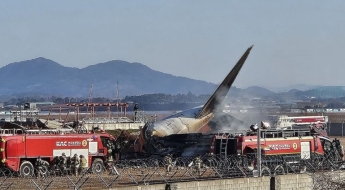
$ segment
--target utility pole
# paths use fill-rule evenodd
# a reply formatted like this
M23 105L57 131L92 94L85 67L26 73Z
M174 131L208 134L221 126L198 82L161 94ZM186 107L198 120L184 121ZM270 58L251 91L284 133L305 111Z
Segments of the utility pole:
M118 83L118 79L117 81L117 85L116 89L117 87L116 94L116 100L117 104L116 102L117 110L117 119L119 119L119 108L118 110L119 106L119 92Z
M344 121L342 121L341 124L341 135L343 138L344 134Z
M87 108L87 112L88 112L89 106L91 102L92 98L93 87L93 83L92 81L89 93L88 104Z
M258 173L258 177L261 177L261 131L260 127L261 129L260 125L257 130L257 165Z

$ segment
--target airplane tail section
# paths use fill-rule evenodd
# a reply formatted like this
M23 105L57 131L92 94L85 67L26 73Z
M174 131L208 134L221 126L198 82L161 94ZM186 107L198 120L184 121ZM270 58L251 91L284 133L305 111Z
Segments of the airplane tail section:
M217 105L221 104L225 98L230 88L235 80L237 76L248 56L253 46L252 46L247 49L247 50L242 56L235 66L233 68L218 87L216 90L207 102L200 111L196 118L200 118L212 112L213 112Z

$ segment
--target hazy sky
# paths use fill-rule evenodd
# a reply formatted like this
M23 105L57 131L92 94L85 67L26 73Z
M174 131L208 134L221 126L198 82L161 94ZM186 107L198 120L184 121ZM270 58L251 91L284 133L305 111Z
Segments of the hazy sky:
M344 61L345 47L345 1L227 1L203 1L199 0L191 1L180 0L168 1L161 0L151 1L89 1L85 0L75 1L68 0L48 1L2 1L0 7L0 67L9 63L41 57L51 59L65 66L82 68L92 64L114 60L123 60L131 62L139 62L155 70L179 76L219 83L249 46L255 45L235 83L239 87L246 87L254 85L269 87L287 86L297 84L345 85L345 65Z

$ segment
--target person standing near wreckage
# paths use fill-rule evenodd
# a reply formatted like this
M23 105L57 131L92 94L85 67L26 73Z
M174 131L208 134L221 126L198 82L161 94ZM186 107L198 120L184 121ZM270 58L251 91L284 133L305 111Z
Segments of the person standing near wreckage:
M78 173L80 161L78 155L76 154L75 153L71 160L72 169L76 177L77 175L78 177Z
M82 155L78 156L80 157L80 163L79 167L80 165L81 174L84 174L87 170L88 169L87 162L86 158Z
M165 167L166 171L167 176L168 175L172 169L172 156L171 154L167 154L164 158Z
M60 155L60 161L59 165L61 173L61 175L64 175L64 173L66 170L67 162L67 158L65 153L62 153L61 157Z
M41 156L38 156L37 160L36 160L35 164L37 171L38 178L39 177L41 177L43 173L43 167L44 163L42 159L41 160Z
M113 151L115 148L113 144L110 140L108 140L106 145L107 149L108 162L113 162Z
M199 154L198 156L194 158L193 163L194 161L194 168L196 172L198 172L199 175L201 175L201 163L202 165L201 155Z

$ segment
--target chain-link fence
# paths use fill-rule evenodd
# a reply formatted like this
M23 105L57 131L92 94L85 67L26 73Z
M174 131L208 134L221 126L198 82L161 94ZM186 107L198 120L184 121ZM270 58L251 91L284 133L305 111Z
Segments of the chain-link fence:
M216 179L242 178L255 177L258 173L256 169L256 154L252 155L240 156L236 155L224 157L220 157L213 155L208 155L201 157L200 162L191 157L173 158L172 162L168 162L163 158L154 157L142 159L126 160L121 160L115 163L110 163L99 173L92 173L91 169L80 171L76 176L73 170L66 170L62 172L57 168L53 167L47 171L37 170L27 177L20 177L19 172L14 172L6 168L0 169L0 189L81 189L106 189L114 187L136 185L144 185L164 183L170 183ZM341 171L342 167L341 162L337 162L324 156L313 155L308 159L303 159L299 156L288 156L262 156L262 175L274 177L280 175L305 173L310 175L313 179L313 189L345 189L344 173Z

